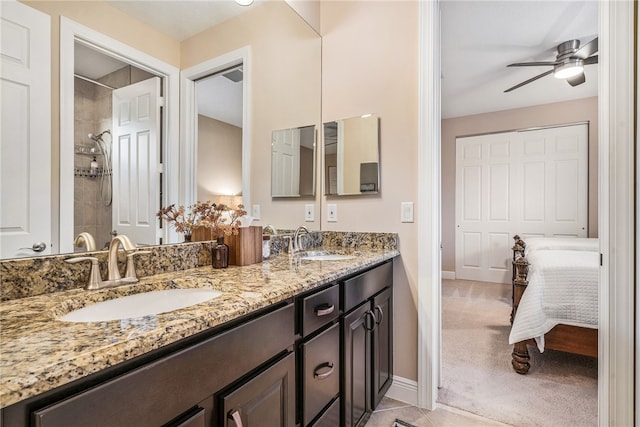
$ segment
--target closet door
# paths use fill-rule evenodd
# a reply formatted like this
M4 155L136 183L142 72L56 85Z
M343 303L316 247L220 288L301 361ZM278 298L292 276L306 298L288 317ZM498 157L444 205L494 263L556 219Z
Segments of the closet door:
M511 268L508 262L512 234L516 227L517 220L514 214L514 181L517 177L514 166L518 161L518 133L512 132L457 139L456 196L456 278L462 279L509 283Z
M512 235L518 234L523 237L540 236L563 236L586 237L588 205L588 123L551 128L459 138L456 141L456 278L504 283L510 283Z

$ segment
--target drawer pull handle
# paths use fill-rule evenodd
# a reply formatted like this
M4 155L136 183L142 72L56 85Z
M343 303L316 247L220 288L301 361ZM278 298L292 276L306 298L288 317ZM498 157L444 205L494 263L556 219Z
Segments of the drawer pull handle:
M317 367L314 371L314 379L323 380L331 376L334 371L334 364L330 362L326 362ZM320 373L320 371L325 368L330 368L325 372Z
M315 312L317 317L328 315L334 312L335 308L335 305L322 304L317 306L314 309Z
M229 419L232 419L236 426L237 427L243 427L243 426L239 411L237 410L233 410L235 411L230 412L228 416Z

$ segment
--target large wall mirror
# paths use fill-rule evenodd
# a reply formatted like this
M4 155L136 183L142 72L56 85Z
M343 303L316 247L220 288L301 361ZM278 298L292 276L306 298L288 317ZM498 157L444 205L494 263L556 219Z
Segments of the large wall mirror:
M328 122L324 123L324 191L326 195L358 195L377 194L380 190L379 119L377 115L371 114L366 114L362 116Z
M220 35L193 43L204 61L243 46L250 46L253 71L249 97L252 111L250 123L232 124L204 113L198 129L203 136L223 122L236 133L251 134L251 165L248 171L242 171L241 189L250 188L253 195L244 204L263 203L263 222L274 221L264 215L271 211L272 218L281 217L279 209L285 214L292 210L284 202L276 209L269 209L271 177L270 156L272 131L307 124L320 125L320 82L321 38L285 1L257 2L242 14L215 27L222 28ZM176 114L162 117L158 129L162 140L157 152L164 162L163 181L148 198L160 204L192 202L189 198L179 198L186 190L182 176L188 167L174 163L167 167L167 161L181 159L177 120L173 121L181 107L176 81L166 78L170 74L156 73L152 68L132 66L125 56L119 57L101 49L83 49L90 54L105 54L103 59L119 59L109 69L94 56L84 59L102 74L88 75L90 79L106 87L76 77L76 83L61 82L61 101L67 100L71 113L65 115L78 126L69 127L61 122L60 153L61 184L51 192L56 198L59 191L60 214L56 211L43 216L43 220L58 222L59 229L54 230L52 254L73 252L74 237L84 230L96 235L98 250L111 238L113 211L122 204L115 196L108 206L109 178L101 187L102 169L107 177L110 172L98 139L106 146L112 146L117 140L109 112L105 116L89 113L87 99L101 109L110 97L111 88L160 77L160 91ZM207 155L206 166L223 174L225 165L233 172L228 185L207 184L205 179L194 178L190 190L193 201L222 193L238 195L237 162L238 150L244 155L247 150L235 148L226 155L219 149ZM63 46L59 55L64 66L73 68L71 57L63 56ZM285 223L277 224L281 227L299 225L301 214ZM1 257L38 256L33 251L27 250L20 253ZM81 25L93 37L95 32L90 21ZM78 108L74 115L74 85L78 91ZM134 208L144 208L153 214L157 211L155 206L148 204ZM86 201L79 209L75 209L76 199L86 196ZM77 48L78 60L82 60L83 47L92 47L87 43ZM144 244L155 244L160 234L156 232L152 241L138 241ZM192 142L195 157L197 136ZM100 212L89 211L88 207L100 208ZM114 82L116 77L125 79L124 83ZM86 76L89 72L83 71L76 74ZM68 180L64 182L62 175L69 175ZM187 40L181 42L181 46L190 44ZM61 36L61 45L68 43ZM302 79L312 73L313 78ZM71 185L74 180L82 184ZM253 18L243 18L253 13ZM59 13L64 14L62 6Z

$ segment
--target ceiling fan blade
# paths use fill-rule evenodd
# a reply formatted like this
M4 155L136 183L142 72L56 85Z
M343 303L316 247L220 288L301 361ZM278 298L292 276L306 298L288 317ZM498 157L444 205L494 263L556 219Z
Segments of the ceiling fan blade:
M584 59L586 59L598 51L598 36L591 41L580 48L573 56Z
M504 93L506 93L516 89L530 83L534 81L550 74L553 73L553 70L548 70L550 71L545 72L527 80L520 83L504 91Z
M584 65L597 64L598 62L598 55L594 55L596 56L592 56L584 60Z
M584 73L577 74L579 75L567 79L567 82L572 86L576 86L581 84L585 82L586 80Z
M515 63L507 65L507 67L526 66L554 66L558 64L557 62L533 62Z

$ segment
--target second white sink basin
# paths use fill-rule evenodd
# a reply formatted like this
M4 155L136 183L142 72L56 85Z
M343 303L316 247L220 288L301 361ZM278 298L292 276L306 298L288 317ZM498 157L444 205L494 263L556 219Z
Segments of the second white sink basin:
M340 254L323 251L309 251L301 254L300 259L307 260L327 261L352 259L356 256L350 255Z
M164 313L191 306L219 297L222 292L207 288L197 288L195 289L174 289L146 292L113 299L94 304L71 312L59 318L59 320L70 322L89 322L108 321L140 317Z

